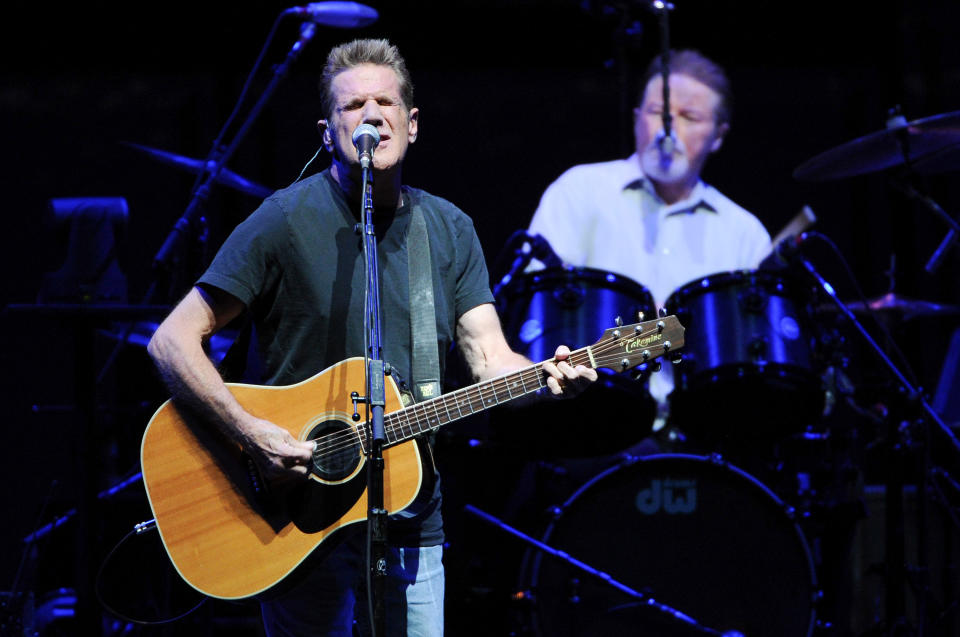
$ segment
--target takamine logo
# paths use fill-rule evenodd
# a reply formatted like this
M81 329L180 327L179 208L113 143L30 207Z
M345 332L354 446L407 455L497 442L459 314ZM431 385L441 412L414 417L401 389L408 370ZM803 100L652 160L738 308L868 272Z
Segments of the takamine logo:
M657 333L631 339L625 341L623 346L626 353L630 353L644 348L663 339L663 333Z
M656 479L651 480L649 487L638 492L636 499L636 507L641 513L649 515L662 511L668 514L690 514L696 510L696 501L697 495L696 480L679 480L667 478L662 480Z

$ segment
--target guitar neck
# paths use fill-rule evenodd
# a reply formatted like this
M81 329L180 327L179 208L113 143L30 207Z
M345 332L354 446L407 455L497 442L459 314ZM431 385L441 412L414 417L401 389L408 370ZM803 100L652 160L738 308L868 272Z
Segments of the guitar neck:
M542 362L432 399L385 415L384 424L387 445L397 444L455 421L538 391L546 386ZM572 366L580 365L595 367L589 346L572 352L568 360Z

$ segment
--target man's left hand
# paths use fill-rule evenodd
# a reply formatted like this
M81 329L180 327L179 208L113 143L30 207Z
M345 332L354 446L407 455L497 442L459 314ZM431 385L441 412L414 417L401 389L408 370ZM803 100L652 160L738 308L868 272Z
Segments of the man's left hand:
M542 367L547 377L547 387L553 397L562 398L572 397L577 395L598 378L597 370L581 365L572 366L568 361L571 352L567 346L561 345L556 350L554 360L543 363Z

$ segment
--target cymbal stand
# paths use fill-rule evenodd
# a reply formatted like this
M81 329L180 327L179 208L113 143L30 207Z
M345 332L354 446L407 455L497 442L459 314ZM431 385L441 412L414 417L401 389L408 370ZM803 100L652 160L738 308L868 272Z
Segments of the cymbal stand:
M948 232L924 267L928 274L934 274L939 268L947 252L955 243L957 238L960 234L960 223L929 196L919 192L912 186L900 180L893 180L891 184L910 199L921 204L939 218L947 223L949 227Z
M906 577L904 539L904 511L902 497L903 481L903 458L910 445L909 435L911 422L888 418L890 428L888 433L891 443L889 468L887 472L886 495L887 602L886 607L888 629L892 629L891 635L905 634L905 622L904 597ZM960 456L960 442L950 428L933 408L919 389L910 382L892 361L859 321L847 305L840 300L833 287L800 252L795 243L793 248L784 251L783 256L789 261L800 266L807 272L853 326L898 384L901 391L907 398L907 406L919 412L915 422L925 424L923 477L919 488L925 488L928 470L926 459L934 432L938 432ZM920 560L925 560L925 549L921 539L920 550ZM924 492L918 492L918 498L926 497ZM801 237L806 240L808 232ZM936 424L935 428L930 427L930 423Z

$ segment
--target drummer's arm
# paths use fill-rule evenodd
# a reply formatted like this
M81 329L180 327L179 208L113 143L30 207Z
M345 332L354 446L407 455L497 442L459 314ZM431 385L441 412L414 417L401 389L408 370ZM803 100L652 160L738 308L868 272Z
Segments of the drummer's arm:
M487 303L475 307L462 314L457 323L457 342L461 353L475 381L483 381L531 366L532 361L511 349L503 334L498 316L492 304ZM553 396L564 397L576 395L597 378L596 371L583 365L571 366L567 361L570 351L564 344L556 349L555 360L542 363L547 392Z

